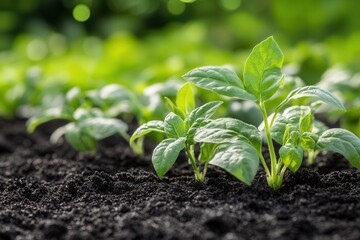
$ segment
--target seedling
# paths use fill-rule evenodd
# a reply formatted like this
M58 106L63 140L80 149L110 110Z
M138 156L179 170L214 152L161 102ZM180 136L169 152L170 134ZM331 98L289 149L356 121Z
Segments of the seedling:
M70 122L54 131L50 138L51 142L56 143L64 134L67 141L77 150L81 152L87 152L85 151L95 152L97 148L97 141L101 140L114 134L119 133L124 139L129 140L129 137L127 133L127 124L119 119L106 117L104 112L97 108L93 108L82 95L78 88L72 88L66 95L66 100L64 106L50 109L39 115L31 118L28 122L28 130L31 134L40 125L55 119L60 119L69 121Z
M254 177L249 175L250 170L242 172L241 169L248 168L247 164L242 161L241 156L237 159L238 152L251 148L249 151L251 155L252 145L244 144L240 146L229 143L224 144L212 143L203 143L196 140L196 131L208 123L213 122L210 118L215 112L222 102L218 101L209 102L200 107L195 108L195 102L191 84L187 82L178 92L175 104L170 99L165 98L172 111L165 117L164 121L151 121L141 126L135 131L130 140L131 146L145 135L153 131L166 135L165 139L154 149L152 157L152 163L159 178L162 179L171 168L177 159L180 152L185 149L189 164L193 167L196 181L203 182L207 171L208 165L211 164L221 167L243 181L250 183L249 179ZM195 147L198 143L200 154L196 156L195 151ZM212 155L219 156L213 161L208 161L212 159ZM256 161L255 164L249 164L256 167ZM252 130L257 131L254 126ZM229 150L228 154L224 150Z
M264 132L270 157L270 167L266 161L261 150L262 142L256 141L261 138L260 132L255 131L236 119L218 119L199 129L196 134L195 141L210 143L229 143L238 144L243 141L251 145L256 151L266 172L268 185L275 190L279 189L282 184L284 174L288 168L293 172L297 171L303 161L304 150L317 152L323 150L336 152L342 154L355 168L360 168L360 140L352 133L344 129L335 128L318 132L314 131L314 122L311 107L305 106L295 106L282 110L290 101L304 97L311 97L345 111L345 109L341 102L329 92L318 87L312 86L300 87L290 92L285 99L276 106L271 106L274 111L269 117L267 101L276 93L283 81L284 77L282 72L283 54L273 37L270 37L254 47L246 62L242 81L231 69L223 67L203 67L197 68L184 75L185 79L201 88L213 91L221 95L255 102L262 114L263 122L259 129ZM277 156L273 140L281 145ZM240 156L247 155L251 152L247 149L237 154ZM219 157L215 154L209 162L216 161ZM231 155L225 148L223 154Z

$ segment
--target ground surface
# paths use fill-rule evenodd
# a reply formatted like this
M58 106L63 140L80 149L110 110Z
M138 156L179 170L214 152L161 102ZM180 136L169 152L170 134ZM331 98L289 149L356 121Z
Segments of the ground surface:
M159 181L154 175L149 156L142 159L134 156L125 143L115 137L102 143L99 154L95 156L85 156L78 154L65 144L52 145L47 142L48 133L54 126L50 125L43 127L33 135L28 135L24 128L24 120L14 122L0 121L0 239L288 239L360 239L360 173L353 169L338 155L332 155L327 159L323 156L319 157L317 164L311 168L305 167L294 175L289 173L282 189L274 193L266 186L263 173L261 170L252 186L248 188L216 167L210 168L205 184L201 185L194 182L191 170L185 163L178 163L163 181Z

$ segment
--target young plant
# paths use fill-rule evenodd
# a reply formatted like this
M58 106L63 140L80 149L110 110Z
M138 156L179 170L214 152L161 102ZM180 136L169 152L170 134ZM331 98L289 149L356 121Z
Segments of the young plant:
M131 146L145 135L153 131L164 134L167 137L154 149L152 157L152 163L159 178L162 179L174 164L180 152L185 149L189 164L193 167L196 181L203 182L207 171L208 165L211 164L218 166L233 174L237 178L249 184L254 177L257 169L256 161L249 161L250 157L245 157L244 154L240 156L239 152L245 151L250 155L258 156L252 146L246 143L238 145L234 145L231 143L221 144L216 142L212 143L198 142L196 134L197 130L201 128L208 123L212 123L211 117L223 102L217 101L209 102L200 107L195 108L195 102L191 84L187 82L178 92L175 104L170 99L166 98L166 100L172 110L165 118L164 121L151 121L141 126L135 131L130 140ZM200 154L196 157L195 150L196 145L199 145ZM216 160L211 161L213 155L217 156ZM253 131L258 131L254 126ZM250 168L256 168L255 170Z
M77 150L81 152L89 151L91 152L95 152L97 148L97 141L101 140L114 134L119 133L122 137L128 141L129 137L127 133L127 124L119 119L107 117L104 112L97 108L93 108L82 95L78 88L73 88L67 92L66 97L65 104L61 107L49 109L37 116L30 118L27 124L29 133L33 133L38 126L52 120L59 119L68 121L70 122L54 131L50 138L51 142L56 143L64 134L67 141Z
M238 120L233 119L221 124L225 120L221 119L215 120L197 131L195 140L200 142L213 143L216 137L220 138L216 142L226 142L235 143L234 139L244 139L256 149L267 176L267 183L274 190L281 188L284 174L288 168L293 172L297 171L303 160L304 151L332 151L342 154L355 168L360 168L360 140L352 133L344 129L330 129L320 132L313 131L314 127L313 116L311 108L307 106L295 106L282 110L290 101L304 97L311 97L345 111L340 101L329 92L320 88L313 86L300 87L292 91L276 106L271 106L274 112L269 116L267 103L280 87L284 78L282 71L283 54L272 36L254 47L246 62L242 81L231 69L220 67L203 67L197 68L184 75L185 79L201 88L213 91L221 95L255 102L262 114L263 122L260 128L264 133L268 148L270 159L270 165L266 162L261 150L261 142L249 141L250 136L254 139L260 139L260 133L253 131L249 134L250 129ZM273 140L281 145L277 156ZM248 154L245 150L242 154Z

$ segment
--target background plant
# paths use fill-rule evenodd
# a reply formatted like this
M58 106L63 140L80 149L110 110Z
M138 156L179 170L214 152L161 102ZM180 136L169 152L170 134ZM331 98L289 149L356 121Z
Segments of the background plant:
M32 132L40 125L53 120L65 120L70 122L54 131L50 138L51 142L55 143L64 135L67 141L77 150L81 152L89 151L91 152L95 152L97 148L97 142L116 133L120 134L124 139L129 140L129 137L127 133L128 126L125 122L116 118L110 117L103 111L101 109L94 106L91 101L84 97L79 88L72 88L66 95L66 100L63 106L47 109L42 113L29 119L28 124L28 131ZM111 89L102 89L99 94L90 93L91 99L96 104L105 108L109 106L106 101L101 101L104 93L111 95L110 93L114 93L114 86L110 86ZM117 115L119 112L110 111L110 115ZM110 98L110 102L115 99Z
M337 66L327 70L323 75L319 83L318 82L319 87L326 89L334 93L341 98L344 102L347 112L341 112L333 109L323 108L322 111L325 116L330 123L334 125L338 124L342 127L351 131L359 137L360 137L360 114L359 110L360 98L360 77L359 73L354 73L343 66Z

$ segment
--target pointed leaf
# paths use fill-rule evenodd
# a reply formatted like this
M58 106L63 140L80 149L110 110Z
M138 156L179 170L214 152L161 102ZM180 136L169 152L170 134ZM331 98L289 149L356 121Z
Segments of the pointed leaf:
M195 99L191 84L190 82L187 82L180 88L177 94L176 103L176 105L184 114L186 116L193 110L195 109Z
M165 133L164 128L164 124L162 121L156 120L152 120L154 121L150 121L142 125L138 128L135 131L131 136L129 144L132 145L133 145L134 141L139 138L153 131L161 133Z
M253 145L258 152L261 151L261 136L259 130L255 126L247 124L239 120L230 118L219 118L200 128L196 133L194 138L196 142L220 143L231 142L231 143L236 142L240 140L244 141L248 141L252 145Z
M351 132L347 130L338 128L333 128L335 129L330 129L323 132L319 138L317 144L317 148L321 150L326 150L338 153L344 156L351 164L353 166L360 169L360 139L356 135Z
M190 113L187 119L187 121L190 127L199 119L209 119L215 112L218 108L223 102L221 101L213 101L207 103L202 106L197 108Z
M282 145L284 140L284 135L286 139L287 138L285 132L287 128L285 127L287 126L289 122L288 119L281 114L277 114L277 115L271 129L271 136L273 140ZM262 130L263 128L263 124L259 126L259 129ZM269 120L271 120L273 116L274 115L270 115L268 119ZM288 134L289 136L289 133Z
M301 133L310 132L312 131L313 125L313 120L314 118L312 113L310 112L304 116L301 116L299 125L300 131Z
M312 150L316 148L316 144L318 139L318 135L314 133L308 132L304 132L301 137L300 144L305 150Z
M303 157L303 150L300 146L296 146L288 143L286 144L280 148L279 153L280 157L282 160L285 166L286 166L294 173L298 170L302 163Z
M250 94L244 90L244 86L238 76L230 69L223 67L207 66L203 67L197 68L184 75L183 78L201 88L213 91L221 95L247 100L256 100L255 96Z
M66 100L69 105L70 106L75 109L76 108L78 108L81 104L83 100L81 95L81 91L79 87L72 87L66 94Z
M187 133L187 137L189 142L193 142L193 138L197 129L209 123L209 119L215 112L222 103L223 102L217 101L213 101L215 102L211 102L207 103L200 107L192 111L186 120L187 126L189 126L189 129Z
M346 111L345 107L342 104L339 99L335 97L332 93L324 89L320 88L316 86L304 86L306 87L301 87L296 89L289 93L289 94L285 100L283 100L277 108L276 111L278 111L283 107L289 102L292 100L304 97L312 97L319 100L338 108L344 111Z
M181 117L183 119L185 119L185 114L171 101L168 97L164 97L164 98L166 102L170 108L172 112L173 112L177 115Z
M96 149L96 141L83 134L78 126L72 123L66 125L66 130L65 137L68 142L77 150L81 152L84 152L88 150L93 151L97 150Z
M289 129L289 136L291 131L296 131L300 132L300 128L301 120L307 126L303 125L303 130L312 130L312 121L313 117L311 113L311 108L307 106L293 106L288 108L281 114L277 114L271 129L271 135L274 140L282 145L285 144L283 135L284 136L286 129L287 125ZM270 114L269 121L272 119L273 115ZM307 116L306 122L302 119Z
M265 101L274 95L279 88L283 79L283 75L281 69L283 62L283 54L281 50L278 45L273 38L274 37L269 37L254 47L247 60L245 64L244 73L244 81L245 89L250 93L256 96L259 101Z
M177 115L176 114L171 112L165 117L164 124L164 129L169 138L178 138L184 136L185 136L186 132L185 125L184 121Z
M222 144L216 148L213 157L209 163L218 167L222 168L234 176L241 181L248 185L251 184L257 172L259 164L259 158L257 152L254 147L249 144L245 142L237 142L235 143L228 143Z
M207 162L209 162L212 158L215 150L219 144L209 143L202 143L200 146L200 148L199 161L204 164Z
M152 161L154 168L159 178L162 179L164 176L171 168L175 162L180 152L185 146L185 144L186 138L182 137L177 139L171 138L163 140L154 150L153 152Z
M86 120L80 122L79 125L81 128L83 132L84 132L93 138L97 140L100 140L108 137L115 134L116 133L118 133L123 136L127 136L126 133L128 127L126 123L118 119L109 118L105 118L97 117L99 118L84 119Z
M38 116L35 116L29 119L27 123L27 130L31 133L35 131L35 130L38 126L50 121L53 120L57 119L72 120L72 116L63 112L61 108L54 108L46 111L42 114Z

